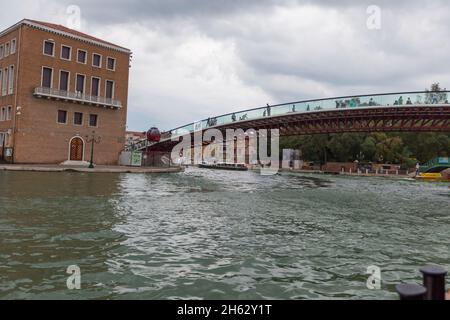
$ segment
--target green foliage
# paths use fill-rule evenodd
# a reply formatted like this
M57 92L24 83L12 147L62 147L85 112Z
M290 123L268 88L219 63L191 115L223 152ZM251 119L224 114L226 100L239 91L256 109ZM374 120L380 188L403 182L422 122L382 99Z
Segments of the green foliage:
M429 104L438 103L448 103L447 93L445 92L441 92L446 90L445 88L443 89L441 88L440 83L433 83L430 88L430 90L426 89L425 99L425 103Z
M292 148L301 150L303 155L304 160L315 161L324 161L325 158L329 161L347 162L357 160L361 161L400 164L404 167L411 168L418 162L424 163L438 156L446 157L450 156L450 133L445 133L346 133L342 134L333 134L315 135L292 137L282 137L280 143L280 149ZM433 83L430 87L430 89L426 89L425 103L448 103L446 89L442 89L439 83ZM420 98L414 103L423 103Z
M400 164L406 167L413 167L417 161L423 163L438 156L450 156L450 134L444 133L343 133L345 134L315 135L292 137L282 137L280 143L281 149L290 148L301 149L304 159L310 161L324 161L326 151L328 161L349 162L356 160L369 162L391 163Z

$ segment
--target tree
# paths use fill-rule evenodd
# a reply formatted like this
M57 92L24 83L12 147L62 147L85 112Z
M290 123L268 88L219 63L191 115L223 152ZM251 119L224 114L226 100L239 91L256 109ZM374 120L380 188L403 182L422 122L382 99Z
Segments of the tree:
M368 136L366 136L362 144L361 145L361 151L363 154L365 159L371 161L373 161L375 159L376 151L376 141L374 137L370 135Z
M330 152L333 159L340 162L344 162L353 161L360 158L361 150L361 146L364 140L365 134L345 133L343 134L338 134L332 135L330 140L328 142L327 147Z
M440 156L450 156L450 133L373 133L369 134L361 133L346 133L342 134L318 135L286 137L282 137L280 143L281 149L290 148L302 150L303 160L314 161L323 161L325 157L323 153L327 150L327 160L343 162L358 160L372 162L388 162L397 164L401 164L406 168L412 168L417 161L424 163L431 159Z
M425 103L428 104L446 103L448 101L447 98L447 92L441 92L447 90L445 89L441 89L440 84L438 81L437 83L433 83L430 88L430 90L426 89L425 99Z

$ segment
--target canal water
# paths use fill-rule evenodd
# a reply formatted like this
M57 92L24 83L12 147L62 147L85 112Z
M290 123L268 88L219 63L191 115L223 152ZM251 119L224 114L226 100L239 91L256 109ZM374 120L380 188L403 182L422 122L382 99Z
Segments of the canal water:
M382 178L365 178L285 173L275 176L262 176L253 172L236 172L189 169L185 173L157 175L10 172L0 172L0 299L96 299L396 299L394 286L401 281L420 282L419 267L430 262L450 268L450 192L448 185ZM369 290L366 284L368 277L367 268L373 265L380 267L382 280L380 290ZM68 276L67 267L77 265L81 271L81 290L68 290L66 283Z

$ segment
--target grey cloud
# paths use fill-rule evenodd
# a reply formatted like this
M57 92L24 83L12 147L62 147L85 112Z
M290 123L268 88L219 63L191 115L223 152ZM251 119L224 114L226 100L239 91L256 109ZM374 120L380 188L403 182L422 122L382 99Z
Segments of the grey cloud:
M99 22L120 22L139 21L145 19L162 17L167 18L178 16L186 16L200 18L209 18L221 15L228 15L240 12L245 12L260 11L264 10L269 11L274 7L305 5L343 9L341 8L357 7L366 8L370 5L375 5L386 8L403 8L424 7L432 5L441 6L446 4L445 0L434 0L428 1L424 6L424 1L416 0L402 0L398 1L384 0L363 0L359 1L349 0L342 0L338 1L332 0L130 0L126 1L120 0L63 0L58 2L65 5L77 4L82 8L83 14L90 19L92 18Z
M87 0L80 0L76 1L64 0L65 5L76 4L81 8L85 17L89 19L94 19L98 22L110 22L118 23L144 21L147 19L161 18L168 19L175 17L208 18L221 15L229 15L240 11L267 10L276 5L283 5L291 1L263 0L248 0L244 1L236 0L152 0L145 1L139 0L130 0L126 1L118 0L111 0L107 1L99 0L95 1Z
M425 89L432 81L440 81L444 87L450 87L450 66L447 62L450 51L450 25L448 1L440 0L420 1L354 0L280 0L163 0L159 1L79 0L41 0L44 6L64 10L65 5L78 4L87 27L85 31L130 48L135 52L131 74L129 108L129 129L142 129L142 115L147 114L151 125L169 128L213 115L261 105L328 96L375 92ZM382 30L368 31L366 7L374 4L382 9ZM46 19L45 10L30 9L26 12L36 12L29 18ZM15 8L14 12L18 21L23 10Z

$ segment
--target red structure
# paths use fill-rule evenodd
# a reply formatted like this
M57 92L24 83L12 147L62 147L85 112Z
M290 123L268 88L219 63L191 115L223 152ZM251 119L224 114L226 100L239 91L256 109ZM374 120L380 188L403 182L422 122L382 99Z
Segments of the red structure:
M334 133L361 132L400 132L404 131L415 132L427 132L450 131L450 106L428 106L394 107L386 107L351 109L341 109L295 114L289 114L276 117L255 119L245 124L241 123L235 128L250 129L280 129L280 135L286 136L290 135ZM233 124L228 124L220 129L234 128Z
M151 142L160 142L161 138L161 134L158 128L152 127L151 129L147 131L146 136L148 141Z
M354 108L323 110L299 113L289 113L276 116L256 118L251 120L228 123L224 125L214 126L225 133L225 129L241 129L245 130L252 129L279 129L282 136L333 133L364 132L450 132L450 105L414 105L401 107L391 106L382 106L366 108ZM177 143L165 138L159 143L148 148L151 150L171 150Z

